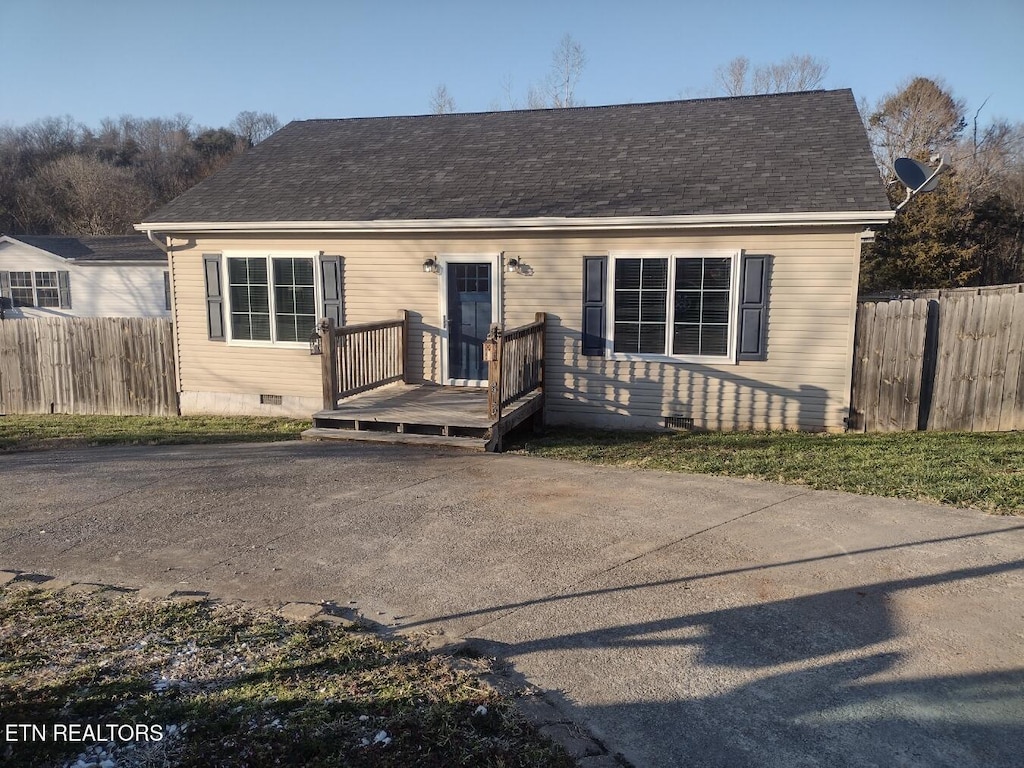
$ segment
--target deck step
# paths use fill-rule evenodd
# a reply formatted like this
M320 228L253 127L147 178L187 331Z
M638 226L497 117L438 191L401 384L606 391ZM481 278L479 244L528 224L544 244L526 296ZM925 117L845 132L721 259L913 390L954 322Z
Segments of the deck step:
M419 445L429 445L455 447L477 451L487 451L488 440L484 438L462 437L349 429L313 427L302 432L301 437L307 440L332 440L382 442Z

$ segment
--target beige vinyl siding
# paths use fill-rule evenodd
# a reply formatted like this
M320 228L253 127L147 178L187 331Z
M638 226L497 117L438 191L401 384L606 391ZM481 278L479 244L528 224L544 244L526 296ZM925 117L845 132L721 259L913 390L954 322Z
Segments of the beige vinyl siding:
M446 254L477 254L488 258L501 251L534 269L532 275L501 273L504 322L508 328L532 321L537 311L548 312L547 413L548 421L629 427L659 427L667 415L690 416L698 427L713 429L783 428L840 429L847 414L859 249L859 227L692 231L641 234L493 235L394 237L383 235L190 238L190 246L173 252L179 366L182 392L269 393L306 398L320 398L320 362L305 350L243 346L207 340L202 254L249 250L265 253L314 252L343 256L345 321L355 323L390 318L403 308L411 311L410 378L437 383L442 380L440 333L440 277L422 272L423 260ZM772 268L768 307L767 360L706 363L613 360L582 356L580 335L583 257L588 255L689 253L743 250L749 254L771 254Z

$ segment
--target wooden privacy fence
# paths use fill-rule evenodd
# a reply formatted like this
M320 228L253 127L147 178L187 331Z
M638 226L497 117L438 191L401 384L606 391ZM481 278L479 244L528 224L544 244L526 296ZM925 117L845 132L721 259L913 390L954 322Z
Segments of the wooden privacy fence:
M974 290L946 294L937 299L922 298L862 303L858 307L853 376L850 428L859 431L939 430L958 431L1003 431L1024 429L1024 366L1021 359L1024 346L1024 292Z
M537 313L535 322L507 331L495 327L487 340L493 351L489 356L488 406L490 415L497 419L501 419L502 409L527 394L541 387L543 383L544 339L546 313Z
M160 318L52 318L10 319L0 322L0 414L43 413L133 415L177 415L178 407L175 377L171 321Z
M334 410L339 399L405 379L405 367L408 339L408 312L402 311L397 319L335 327L333 320L323 321L319 328L322 355L323 405L325 410Z

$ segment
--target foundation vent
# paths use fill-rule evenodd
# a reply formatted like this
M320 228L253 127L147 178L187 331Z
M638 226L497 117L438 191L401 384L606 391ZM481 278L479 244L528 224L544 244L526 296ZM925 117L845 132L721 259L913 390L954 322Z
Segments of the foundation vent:
M666 416L664 424L666 428L680 430L692 430L694 426L693 417L673 416Z
M283 399L281 395L271 394L260 394L260 404L265 405L282 405Z

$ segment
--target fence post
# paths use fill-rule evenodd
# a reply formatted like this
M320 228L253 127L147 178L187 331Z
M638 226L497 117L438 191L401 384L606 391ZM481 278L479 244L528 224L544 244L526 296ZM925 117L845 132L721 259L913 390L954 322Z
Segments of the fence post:
M545 345L546 323L546 312L536 312L535 317L536 321L542 323L538 338L538 345L537 353L538 357L537 382L543 390L545 364Z
M322 382L323 406L325 410L334 410L337 403L338 386L337 375L337 350L334 332L335 324L333 318L324 318L318 326L321 343Z

